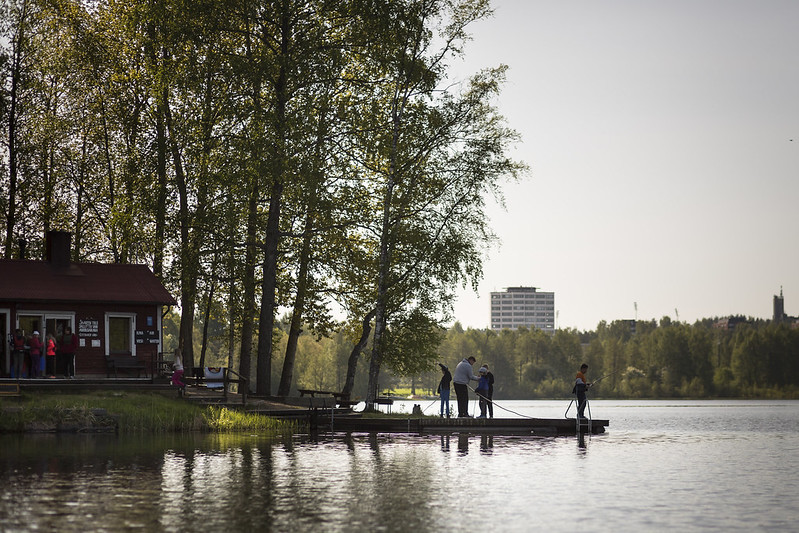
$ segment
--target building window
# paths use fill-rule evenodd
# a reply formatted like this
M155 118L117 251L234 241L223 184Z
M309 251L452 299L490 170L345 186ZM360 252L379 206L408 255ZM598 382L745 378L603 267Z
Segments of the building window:
M136 355L134 334L135 328L135 314L125 313L107 313L105 319L106 349L107 355L116 354L125 354Z

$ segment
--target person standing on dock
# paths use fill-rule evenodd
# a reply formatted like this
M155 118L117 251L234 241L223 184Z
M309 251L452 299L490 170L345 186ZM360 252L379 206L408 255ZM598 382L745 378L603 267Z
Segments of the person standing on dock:
M494 376L490 369L488 364L484 362L483 367L485 367L487 371L486 376L488 380L488 390L486 394L488 413L488 418L493 418L493 402Z
M30 368L29 377L40 377L44 372L44 365L43 344L40 338L40 335L38 331L34 331L32 336L28 343L30 347L29 357L30 359Z
M11 377L17 379L22 378L25 364L25 352L26 340L22 330L17 328L10 339L11 351L11 360L12 364L11 371Z
M440 407L442 419L446 412L446 417L450 418L450 408L449 404L450 392L450 384L452 380L452 376L447 366L439 363L442 373L442 377L438 386L438 390L437 391L440 396L441 407Z
M64 367L64 373L66 378L71 379L75 379L75 356L78 346L78 337L73 333L71 328L67 326L64 330L59 347L59 354L62 359Z
M487 418L488 388L488 376L487 378L488 368L484 365L479 370L480 377L476 391L479 401L480 414L479 418Z
M587 380L585 374L589 366L585 363L581 365L580 369L576 375L575 384L573 391L577 394L577 414L579 418L585 418L584 412L587 402L586 391L592 385Z
M476 361L475 357L471 356L462 360L456 367L453 379L454 387L457 398L458 406L458 417L469 417L468 410L468 392L469 388L468 385L471 380L479 381L479 377L474 375L472 366Z
M46 349L45 347L46 354L45 373L50 378L55 378L56 368L56 341L54 336L52 333L48 333L46 337Z

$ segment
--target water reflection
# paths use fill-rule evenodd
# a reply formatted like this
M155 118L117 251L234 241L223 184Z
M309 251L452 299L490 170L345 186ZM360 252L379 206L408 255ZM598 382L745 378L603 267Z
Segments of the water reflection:
M463 456L468 454L469 444L469 435L464 433L458 434L458 451L459 455Z
M443 520L440 508L428 505L431 492L442 490L440 467L450 450L450 438L458 438L458 456L467 456L471 439L478 443L481 454L493 454L494 436L442 435L424 439L438 442L438 455L427 446L408 446L408 436L347 435L319 441L292 439L274 441L252 437L208 436L198 438L89 436L57 435L1 437L0 471L6 488L0 506L4 528L86 530L86 520L100 520L108 530L135 528L169 531L223 528L233 531L305 529L323 524L349 524L355 529L370 529L374 524L401 523L409 529L423 528L432 521Z
M799 455L799 435L791 429L799 416L795 405L766 432L757 431L769 410L759 409L743 416L726 408L708 411L706 419L726 417L721 425L703 426L696 408L686 415L682 427L676 414L665 411L666 429L654 424L653 410L628 409L612 419L632 421L613 426L609 435L570 438L455 434L431 435L326 434L273 440L255 436L123 437L103 435L74 435L0 436L0 530L116 531L134 529L149 531L342 531L467 529L475 527L475 515L463 512L462 489L480 493L480 502L506 530L527 531L533 523L538 530L563 531L601 517L608 530L670 530L676 527L735 530L790 528L799 504L784 495L799 493L799 482L793 479ZM584 491L586 479L592 479L595 490ZM574 505L575 494L580 494L580 505Z
M481 435L481 440L480 447L481 453L488 454L492 454L493 442L493 435L486 435Z

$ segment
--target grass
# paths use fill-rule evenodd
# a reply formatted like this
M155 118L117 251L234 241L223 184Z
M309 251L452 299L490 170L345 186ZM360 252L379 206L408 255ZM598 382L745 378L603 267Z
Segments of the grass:
M202 431L209 432L237 432L244 431L276 434L289 432L296 429L296 424L282 421L261 415L218 407L201 407L180 399L167 397L158 393L107 391L75 394L47 393L25 394L18 400L1 399L0 406L3 412L0 418L0 432L41 431L53 431L66 428L85 428L106 429L116 426L119 433L165 433Z

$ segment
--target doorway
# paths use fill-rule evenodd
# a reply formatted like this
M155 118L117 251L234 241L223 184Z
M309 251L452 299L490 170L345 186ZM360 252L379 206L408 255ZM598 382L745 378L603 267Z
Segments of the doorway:
M10 309L0 309L0 339L2 339L0 350L0 376L4 377L10 375Z

